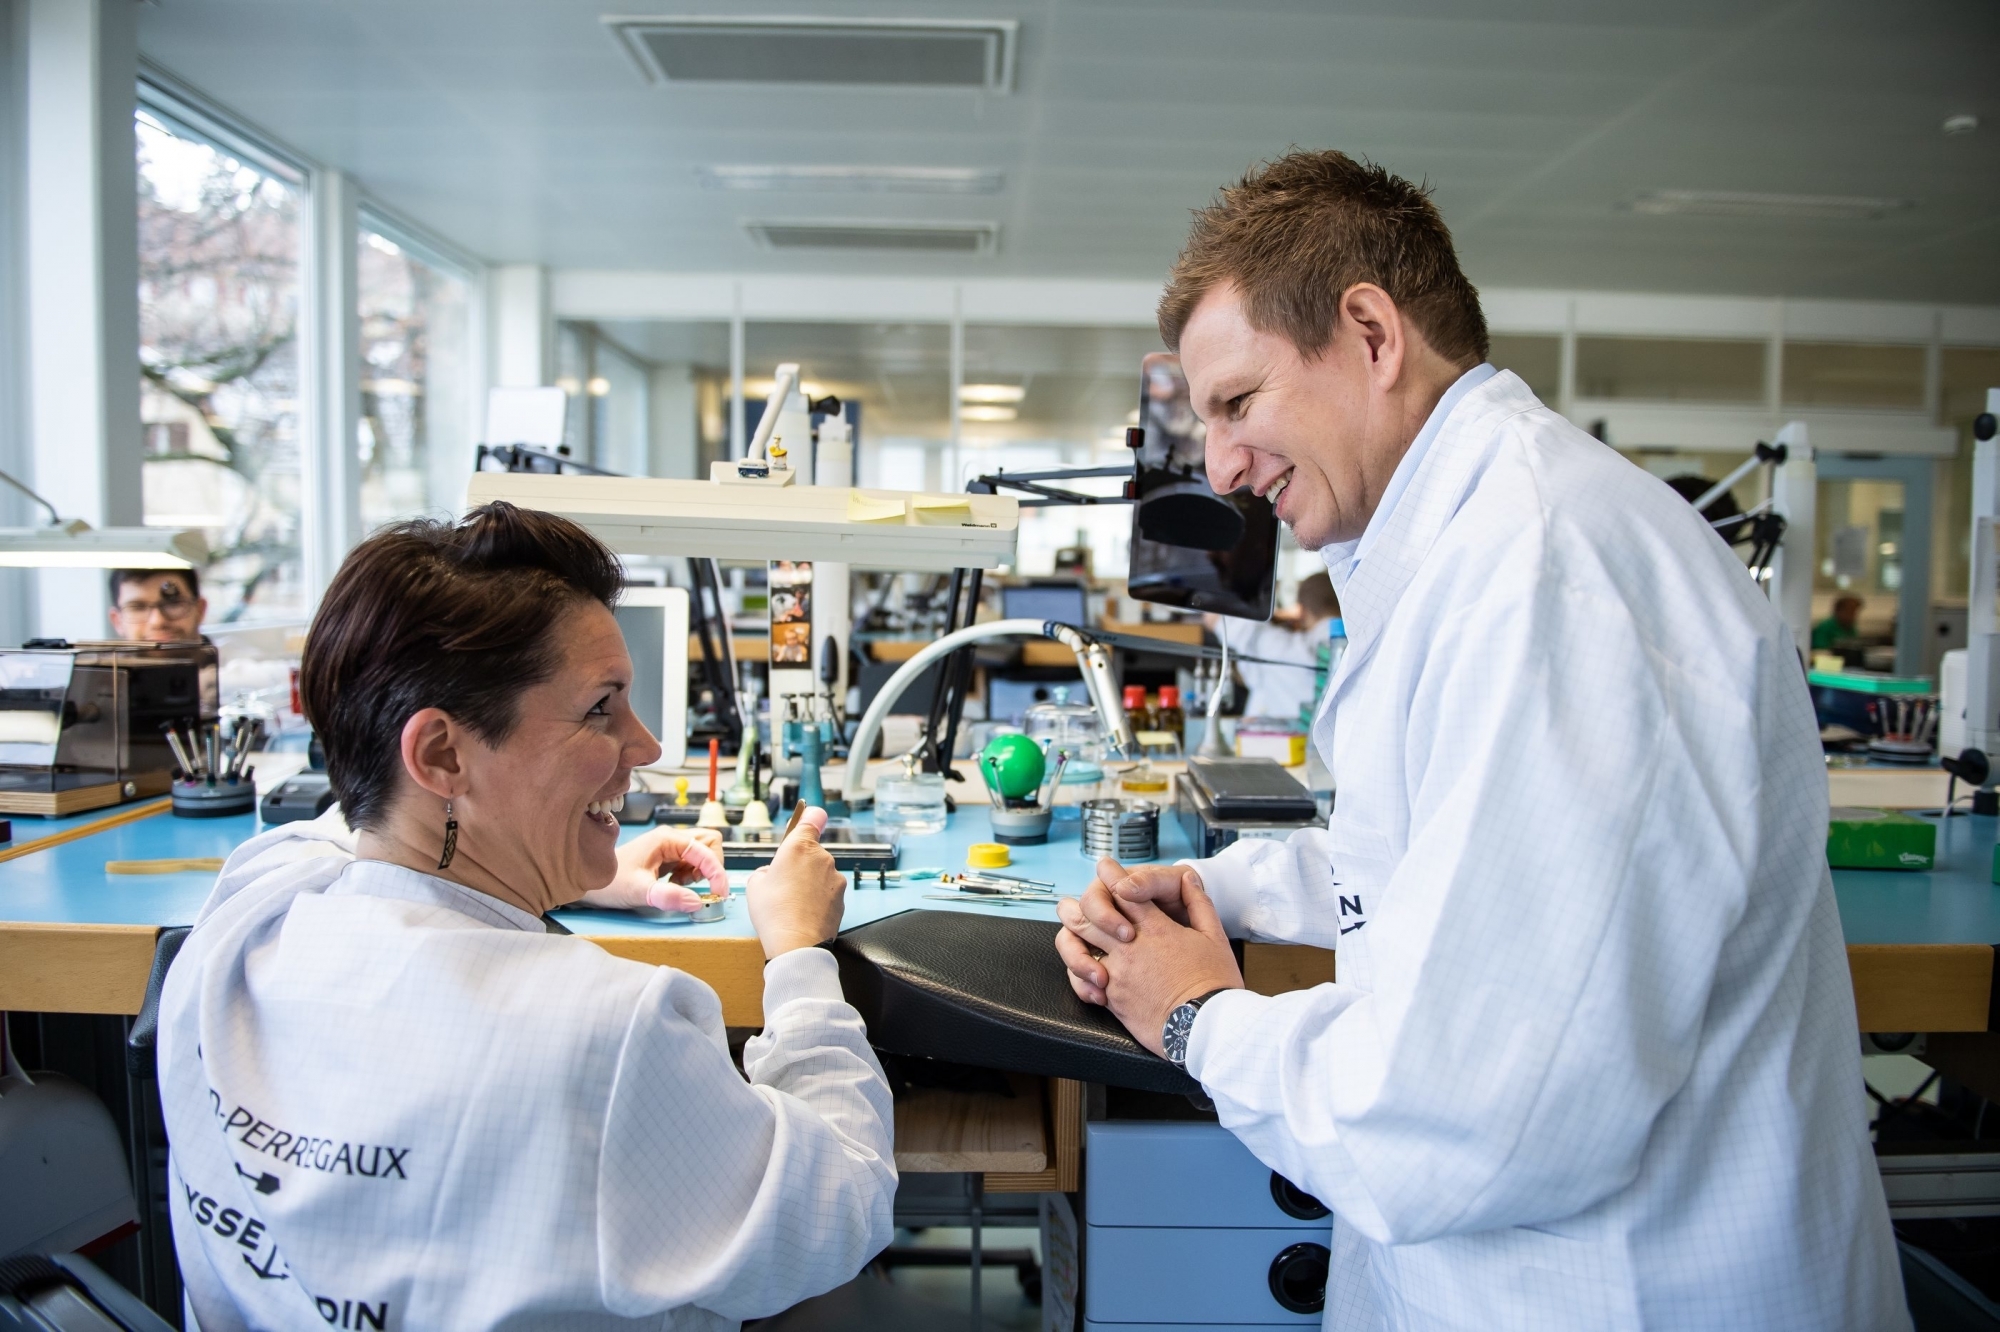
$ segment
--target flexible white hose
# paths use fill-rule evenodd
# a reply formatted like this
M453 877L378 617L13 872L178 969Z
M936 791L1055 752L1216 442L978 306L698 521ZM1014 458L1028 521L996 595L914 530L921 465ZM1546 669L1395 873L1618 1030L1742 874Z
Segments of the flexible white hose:
M861 793L868 757L886 715L910 684L931 664L965 644L1013 636L1038 638L1046 636L1046 621L1022 618L976 624L947 635L922 649L899 668L883 685L861 719L850 748L850 755L843 783L843 796L852 804Z

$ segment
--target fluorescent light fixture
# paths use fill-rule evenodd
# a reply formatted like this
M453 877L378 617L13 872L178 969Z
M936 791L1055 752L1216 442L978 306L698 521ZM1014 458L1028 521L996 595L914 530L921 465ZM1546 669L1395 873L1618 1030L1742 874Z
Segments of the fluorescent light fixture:
M1674 215L1811 220L1873 220L1912 206L1910 200L1878 197L1686 190L1658 190L1641 193L1624 205L1622 210L1645 215Z
M792 221L746 220L742 224L752 239L765 248L851 251L874 250L969 254L993 253L997 245L998 224L993 222L928 222L822 219Z
M1018 418L1018 409L1012 406L1002 405L979 404L962 406L959 415L963 421L990 423L1012 422Z
M45 528L0 528L0 567L138 568L195 568L206 564L210 551L200 531L142 527L95 529L78 519Z
M1020 514L1018 501L1004 496L921 493L819 486L521 473L481 472L472 475L467 494L468 508L497 500L567 517L595 534L620 555L698 556L759 562L775 559L826 560L879 569L940 572L962 567L992 568L1014 562Z
M703 189L758 192L783 191L841 193L993 194L1004 187L1004 172L980 168L815 165L720 165L697 167L696 172Z
M959 392L960 401L968 403L1018 404L1025 398L1025 386L1004 384L981 383L961 385Z

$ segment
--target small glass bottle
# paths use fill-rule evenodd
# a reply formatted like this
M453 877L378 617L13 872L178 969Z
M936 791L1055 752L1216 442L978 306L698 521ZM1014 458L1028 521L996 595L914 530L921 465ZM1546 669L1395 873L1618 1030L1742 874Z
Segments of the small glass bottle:
M1179 689L1175 686L1163 686L1159 692L1159 702L1152 729L1172 734L1178 742L1182 738L1185 728L1185 717L1181 702Z
M1128 722L1135 733L1155 729L1144 686L1126 685L1123 691L1123 704Z

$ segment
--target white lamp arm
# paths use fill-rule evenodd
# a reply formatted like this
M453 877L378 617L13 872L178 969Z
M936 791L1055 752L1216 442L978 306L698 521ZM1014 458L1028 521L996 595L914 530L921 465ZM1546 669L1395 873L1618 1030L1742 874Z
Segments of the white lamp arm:
M778 418L793 391L797 389L801 380L800 365L793 363L784 363L777 367L772 391L745 454L747 460L765 460L767 444L774 431Z
M861 719L852 742L842 791L851 805L861 793L868 757L886 715L910 684L932 663L965 645L1005 637L1049 637L1065 643L1075 653L1093 703L1106 720L1108 732L1128 753L1132 740L1129 726L1118 703L1109 668L1109 650L1066 625L1031 619L1009 619L973 625L947 635L923 648L885 681Z

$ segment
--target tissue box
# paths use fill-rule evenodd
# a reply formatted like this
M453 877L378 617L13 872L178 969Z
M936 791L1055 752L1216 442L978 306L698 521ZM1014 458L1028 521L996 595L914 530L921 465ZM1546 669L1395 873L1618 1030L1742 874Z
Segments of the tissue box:
M1929 870L1935 864L1937 829L1933 823L1889 810L1860 808L1836 808L1831 811L1827 848L1830 867L1841 869L1894 869Z

